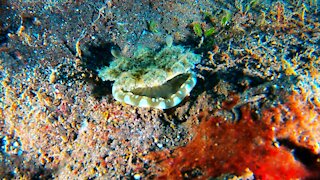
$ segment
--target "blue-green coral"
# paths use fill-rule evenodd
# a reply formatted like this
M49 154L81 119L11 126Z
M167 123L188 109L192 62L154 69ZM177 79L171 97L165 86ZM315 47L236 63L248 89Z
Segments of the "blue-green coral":
M131 105L142 107L152 107L160 109L167 109L178 105L190 92L196 84L196 75L192 70L196 64L200 62L201 57L184 48L181 46L172 46L172 39L167 39L167 46L163 48L159 53L146 48L141 48L134 54L132 58L125 57L113 52L115 58L111 63L109 67L105 67L99 70L99 77L103 80L115 81L112 88L112 94L117 101L124 102Z

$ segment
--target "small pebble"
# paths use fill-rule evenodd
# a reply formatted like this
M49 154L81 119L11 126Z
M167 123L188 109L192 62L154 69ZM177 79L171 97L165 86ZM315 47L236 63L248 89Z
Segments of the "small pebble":
M134 177L135 180L140 180L141 179L141 175L138 173L139 174L135 174Z

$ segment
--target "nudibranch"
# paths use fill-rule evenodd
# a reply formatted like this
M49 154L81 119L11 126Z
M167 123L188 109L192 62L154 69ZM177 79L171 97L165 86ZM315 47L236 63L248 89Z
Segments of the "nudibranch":
M189 95L191 91L195 86L197 81L195 72L192 71L197 63L199 63L201 59L200 55L195 54L181 46L176 46L172 45L172 38L168 37L167 40L167 45L157 53L147 48L141 48L130 58L122 56L119 52L113 51L112 52L114 59L108 67L104 67L98 71L98 76L104 81L108 80L115 81L112 87L112 94L117 101L140 107L151 107L161 109L167 109L178 105L185 97Z

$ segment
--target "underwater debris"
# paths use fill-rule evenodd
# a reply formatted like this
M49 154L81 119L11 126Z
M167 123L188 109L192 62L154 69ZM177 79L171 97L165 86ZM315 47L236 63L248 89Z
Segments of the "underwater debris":
M133 106L146 107L152 107L160 109L167 109L177 105L188 95L195 85L197 80L196 75L192 70L196 64L200 62L200 55L195 54L186 49L181 46L172 46L172 40L167 40L167 46L165 47L157 53L149 49L141 48L134 54L132 58L125 57L114 51L113 52L115 59L109 66L98 70L99 74L98 75L102 80L107 81L105 80L115 81L112 88L112 94L117 101L124 102Z

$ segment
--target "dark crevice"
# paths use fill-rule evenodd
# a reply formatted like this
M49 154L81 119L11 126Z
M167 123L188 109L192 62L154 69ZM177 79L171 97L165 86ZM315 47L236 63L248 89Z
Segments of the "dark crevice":
M279 144L286 147L292 150L294 156L296 160L300 161L301 163L305 165L308 170L310 170L311 174L312 175L308 178L306 179L320 179L320 164L319 160L320 158L320 154L315 154L309 149L298 145L288 139L278 139Z

